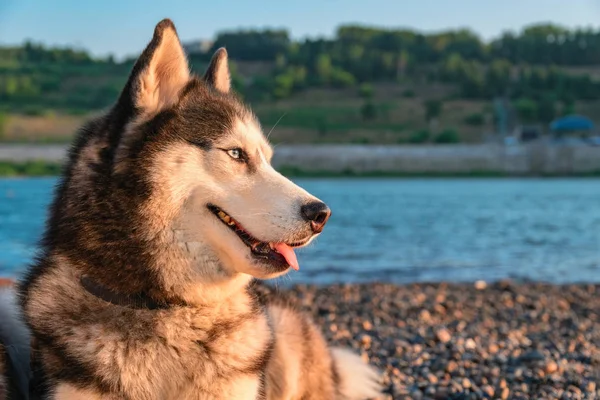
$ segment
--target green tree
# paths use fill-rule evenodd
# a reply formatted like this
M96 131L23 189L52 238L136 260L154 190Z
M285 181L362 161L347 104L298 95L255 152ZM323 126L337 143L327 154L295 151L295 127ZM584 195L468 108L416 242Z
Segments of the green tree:
M362 105L361 110L361 115L364 121L370 121L376 119L377 115L377 110L375 106L371 101L368 100Z
M331 59L329 55L325 54L320 54L317 58L315 68L317 80L322 84L328 84L333 70Z
M424 102L425 112L425 118L426 122L430 122L435 119L436 119L441 115L443 107L443 102L440 100L427 100Z
M484 124L485 120L485 116L481 113L474 113L465 117L464 122L469 125L474 126L481 126Z
M544 123L548 123L552 121L557 115L556 104L554 97L550 96L545 96L538 102L538 117L540 122Z
M333 68L331 72L330 79L332 86L338 88L347 88L351 87L355 85L356 81L353 75L348 72L343 70L340 68Z
M415 132L411 135L409 139L409 143L418 144L428 142L431 136L431 133L427 130L420 130Z
M458 134L455 130L449 129L447 129L443 131L434 139L435 143L444 144L452 144L459 143L460 139Z
M5 113L1 112L0 113L0 140L3 139L4 139L5 135L6 132L5 132L7 120L8 119Z
M533 100L528 98L519 98L514 104L515 109L520 120L524 123L529 123L537 121L538 115L538 107L537 103Z
M372 85L368 83L364 83L360 85L359 90L358 92L360 97L367 100L372 98L374 93L374 90Z
M564 116L575 114L575 102L572 98L568 98L563 101L563 103L561 115Z

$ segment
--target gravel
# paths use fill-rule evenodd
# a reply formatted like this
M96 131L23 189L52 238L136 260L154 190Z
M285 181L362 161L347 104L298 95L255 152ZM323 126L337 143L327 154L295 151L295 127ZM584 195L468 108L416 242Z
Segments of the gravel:
M353 348L371 363L383 371L384 399L600 399L600 285L570 285L560 286L538 283L516 283L508 281L489 283L479 281L472 284L415 284L400 286L389 284L342 284L323 287L300 284L291 288L290 293L318 322L330 342Z

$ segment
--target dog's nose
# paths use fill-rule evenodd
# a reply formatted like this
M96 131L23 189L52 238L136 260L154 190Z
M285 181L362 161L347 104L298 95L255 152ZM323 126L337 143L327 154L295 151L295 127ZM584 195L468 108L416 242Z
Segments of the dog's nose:
M310 221L312 230L316 233L320 233L323 229L325 225L331 214L331 211L328 206L324 203L319 201L315 201L304 205L301 207L301 211L302 215L306 220Z

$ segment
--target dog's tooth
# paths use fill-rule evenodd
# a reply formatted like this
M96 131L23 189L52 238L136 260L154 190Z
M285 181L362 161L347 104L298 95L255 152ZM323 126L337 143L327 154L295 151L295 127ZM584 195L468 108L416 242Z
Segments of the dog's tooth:
M219 211L218 214L218 216L222 219L223 219L227 216L223 211Z
M235 225L235 221L231 219L229 219L231 220L227 222L229 226L233 226Z
M222 218L225 222L229 224L230 220L231 222L231 217L230 217L227 215L223 216Z

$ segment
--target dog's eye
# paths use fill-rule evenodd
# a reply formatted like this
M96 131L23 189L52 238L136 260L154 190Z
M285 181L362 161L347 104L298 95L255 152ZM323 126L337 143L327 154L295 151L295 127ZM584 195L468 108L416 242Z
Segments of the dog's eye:
M242 158L242 150L238 148L234 148L234 149L227 150L227 154L234 159L238 160Z

